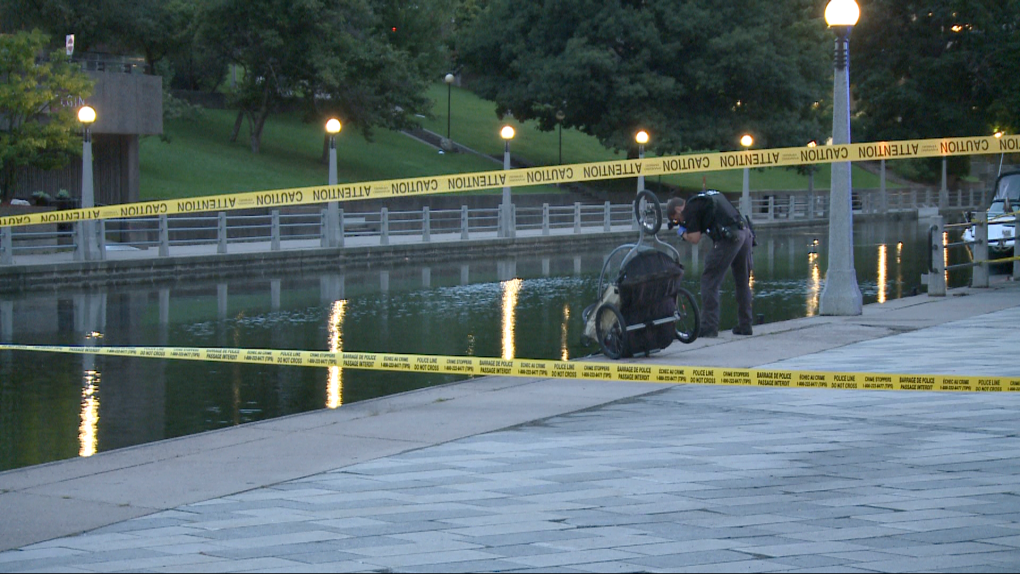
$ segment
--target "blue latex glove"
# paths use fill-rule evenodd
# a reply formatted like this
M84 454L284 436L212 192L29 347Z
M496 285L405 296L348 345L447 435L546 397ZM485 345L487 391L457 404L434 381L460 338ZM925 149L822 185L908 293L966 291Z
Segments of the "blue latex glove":
M683 234L686 232L686 228L681 225L677 227L677 235L682 238Z

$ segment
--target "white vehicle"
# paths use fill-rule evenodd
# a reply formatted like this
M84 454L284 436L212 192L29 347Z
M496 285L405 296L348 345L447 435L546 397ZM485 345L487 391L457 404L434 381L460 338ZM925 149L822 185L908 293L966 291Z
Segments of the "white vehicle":
M987 210L988 230L988 250L989 260L999 259L1012 257L1014 253L1014 243L1017 231L1015 226L1017 214L1020 210L1020 171L1011 171L1000 175L996 181L995 192L991 203ZM963 241L974 241L974 227L966 228L963 237Z

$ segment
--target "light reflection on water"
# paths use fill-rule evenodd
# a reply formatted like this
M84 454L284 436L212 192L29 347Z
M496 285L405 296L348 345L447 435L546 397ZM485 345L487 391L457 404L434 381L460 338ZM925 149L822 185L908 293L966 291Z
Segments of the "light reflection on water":
M561 255L534 255L407 267L248 279L224 282L191 282L159 287L127 287L77 294L27 294L11 297L0 306L0 340L28 344L80 344L83 336L103 334L97 344L120 345L266 348L550 359L568 360L593 354L598 348L581 345L581 309L595 301L599 274L611 247ZM80 356L0 352L0 471L290 414L341 405L460 379L452 375L419 375L334 368L326 369L95 356L86 364ZM817 230L797 230L761 235L754 256L754 311L769 322L816 315L826 267L826 246L816 244ZM918 225L870 227L857 235L858 278L865 304L912 295L927 264L924 230ZM688 245L680 245L686 269L684 285L697 294L704 249L696 260ZM731 278L723 283L722 325L736 323ZM970 275L950 276L949 287L965 284Z

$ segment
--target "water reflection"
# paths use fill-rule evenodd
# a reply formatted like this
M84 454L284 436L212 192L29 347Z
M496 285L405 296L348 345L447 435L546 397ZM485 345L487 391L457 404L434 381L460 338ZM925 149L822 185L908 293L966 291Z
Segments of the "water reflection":
M896 261L897 274L896 287L897 285L896 297L900 299L903 295L903 273L902 262L903 242L897 242Z
M79 450L77 454L81 457L89 457L98 452L98 439L100 399L99 392L101 377L100 373L96 368L96 357L92 355L82 355L82 385L78 435ZM106 294L86 294L75 297L75 329L83 333L82 342L84 346L98 346L104 336L101 330L105 329L106 315Z
M503 294L502 313L502 358L507 359L511 359L515 358L515 349L516 311L518 303L518 298L523 282L519 277L502 283Z
M329 337L328 342L329 350L333 352L343 352L343 322L346 309L346 300L341 300L333 303L329 319ZM342 393L343 389L342 375L343 377L342 366L330 366L328 370L327 395L326 408L334 409L342 405L343 401Z
M877 279L878 290L877 301L878 303L882 303L886 302L887 276L887 246L883 244L878 246Z
M570 353L568 343L568 337L570 321L570 308L568 304L563 306L561 329L561 347L560 360L565 361L570 360Z
M805 316L808 317L816 316L818 312L820 294L822 287L821 272L819 262L819 255L816 250L808 252L808 277L806 293L806 299Z
M98 392L100 379L100 372L93 370L86 370L83 381L81 408L79 428L79 456L86 457L94 455L97 451L98 444L99 398ZM89 358L94 360L94 356Z

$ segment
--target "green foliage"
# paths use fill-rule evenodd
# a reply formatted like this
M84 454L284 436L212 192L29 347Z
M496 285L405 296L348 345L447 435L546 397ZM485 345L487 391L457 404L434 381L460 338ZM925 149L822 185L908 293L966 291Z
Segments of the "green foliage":
M62 49L49 55L49 60L39 60L49 39L39 31L0 35L0 138L0 190L4 201L10 200L18 169L30 166L45 170L62 167L81 150L80 129L76 115L79 101L91 95L93 84L86 74L77 67L68 62Z
M155 66L156 73L162 77L163 97L162 95L164 130L159 136L160 140L169 143L173 137L169 128L169 120L180 118L186 118L196 120L200 118L202 113L202 108L191 104L185 100L174 96L171 90L172 81L174 76L172 65L169 60L163 60Z
M242 70L236 88L231 95L231 102L248 122L252 151L258 152L266 118L287 100L301 100L310 117L339 115L342 122L363 132L369 138L374 127L402 127L414 124L415 114L428 113L428 101L422 93L444 64L441 36L435 30L449 20L450 0L422 0L411 5L393 0L214 0L201 14L205 24L200 32L204 42Z
M118 27L117 20L132 0L0 0L0 30L7 32L26 31L38 29L50 35L53 43L48 46L53 49L64 48L64 34L75 34L75 52L86 51L97 46L104 46L108 49L116 40Z
M555 110L565 110L564 124L594 136L608 147L636 152L633 135L641 127L653 134L649 148L662 153L709 149L735 149L741 133L752 132L761 146L800 145L819 134L817 100L830 89L829 50L823 47L825 27L812 0L753 0L737 3L726 0L703 0L680 3L670 0L623 1L579 0L524 2L492 0L468 29L461 32L457 50L480 95L497 102L497 114L511 113L519 120L535 119L543 130L556 127Z
M1020 127L1020 40L1017 33L1020 22L1020 0L935 0L924 2L897 0L873 0L861 3L862 16L851 37L852 87L855 98L854 131L868 141L986 135L1001 129L1014 134ZM931 182L941 175L941 159L918 161L914 169L918 177ZM948 162L947 172L964 175L969 169L969 161L954 158Z
M178 53L190 45L195 34L199 9L197 0L132 0L123 6L123 10L115 21L115 34L119 43L126 49L144 55L147 64L153 67L174 53Z

